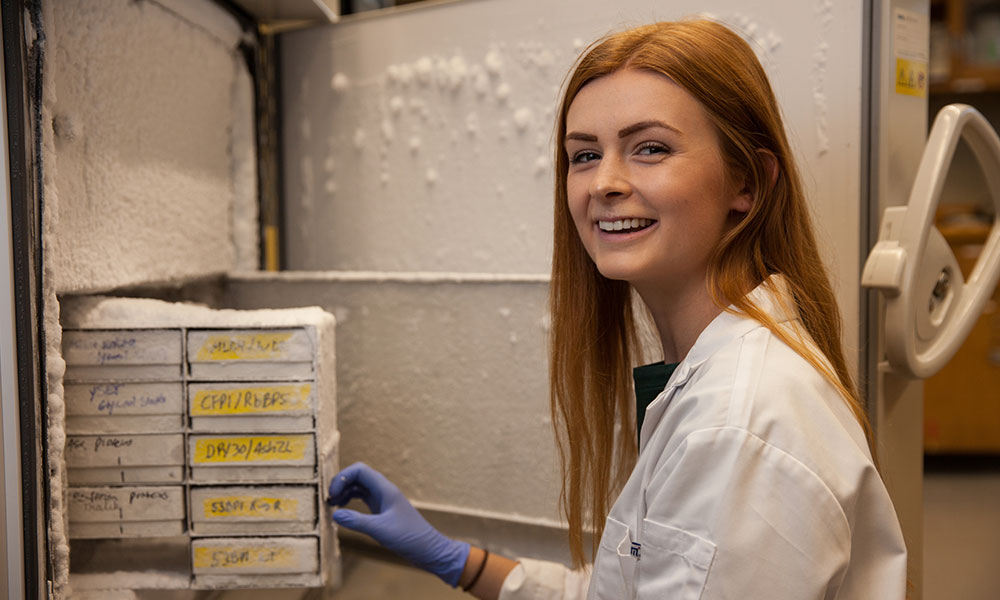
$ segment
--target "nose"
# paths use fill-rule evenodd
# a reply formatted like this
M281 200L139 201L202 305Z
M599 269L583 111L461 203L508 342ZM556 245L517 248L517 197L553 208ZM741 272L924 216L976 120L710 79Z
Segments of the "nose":
M609 200L627 197L632 191L626 168L620 159L606 155L601 161L590 185L590 193L592 198L602 200Z

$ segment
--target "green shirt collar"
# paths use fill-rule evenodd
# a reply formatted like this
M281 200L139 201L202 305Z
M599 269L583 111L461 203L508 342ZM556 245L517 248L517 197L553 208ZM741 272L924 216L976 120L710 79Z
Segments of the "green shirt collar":
M641 366L633 368L633 377L636 400L636 417L637 421L636 432L638 438L644 420L646 409L664 389L670 377L679 363L666 364L661 362Z

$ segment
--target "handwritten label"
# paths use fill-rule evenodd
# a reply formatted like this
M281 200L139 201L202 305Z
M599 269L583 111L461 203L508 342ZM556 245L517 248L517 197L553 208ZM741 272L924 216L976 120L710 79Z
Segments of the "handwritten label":
M68 451L75 451L79 453L86 453L90 452L97 454L106 449L120 449L131 448L135 443L135 439L131 437L96 436L92 437L68 437L66 447Z
M97 402L97 411L102 414L113 415L116 410L123 409L146 408L166 404L167 400L165 395L160 394L156 396L133 396L125 398L114 398L102 397ZM94 397L92 393L92 403Z
M103 491L93 490L81 490L70 488L70 502L75 505L81 510L88 512L117 512L122 508L117 494Z
M63 354L68 365L127 365L180 363L181 337L179 330L67 330L63 336Z
M256 462L285 462L302 461L311 442L311 435L291 435L283 436L232 437L218 438L200 438L196 440L193 460L195 464Z
M279 519L293 519L297 517L298 500L293 498L280 498L249 496L225 496L206 498L203 503L205 515L210 518L226 518L239 517Z
M286 343L292 336L292 332L249 332L245 333L231 332L226 334L210 335L202 344L196 355L195 361L259 360L266 359L280 359L286 357Z
M262 387L220 388L198 389L194 394L190 407L190 415L195 416L210 416L304 411L310 407L308 401L311 391L311 384L272 386Z
M65 453L67 464L74 467L157 465L180 465L183 461L183 434L143 434L141 435L125 435L67 436Z
M196 569L286 569L296 566L296 552L291 548L284 546L210 546L193 548L193 562Z
M182 488L175 486L147 486L141 487L102 488L70 487L68 493L70 522L133 521L140 520L183 519L185 514Z
M69 350L80 350L85 351L96 358L97 364L106 364L121 361L127 358L129 352L135 348L137 340L135 336L127 336L98 338L94 337L74 338L67 340L66 345Z

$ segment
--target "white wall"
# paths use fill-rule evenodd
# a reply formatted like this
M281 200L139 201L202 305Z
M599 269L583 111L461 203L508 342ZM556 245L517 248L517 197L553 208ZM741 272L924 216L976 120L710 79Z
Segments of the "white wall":
M358 19L281 36L288 260L291 269L357 271L362 273L315 275L308 284L240 283L233 289L250 303L314 301L338 313L338 366L344 462L362 458L379 467L418 502L461 510L487 509L512 519L556 520L558 483L549 429L544 336L530 325L545 317L545 283L519 284L515 274L548 274L551 249L551 121L561 80L583 44L612 29L707 11L742 31L754 42L776 88L813 204L823 245L839 287L849 349L857 345L863 15L861 3L732 1L603 1L468 0ZM506 321L500 311L515 306L516 323ZM485 273L463 282L461 273ZM477 369L487 369L488 377L476 378Z

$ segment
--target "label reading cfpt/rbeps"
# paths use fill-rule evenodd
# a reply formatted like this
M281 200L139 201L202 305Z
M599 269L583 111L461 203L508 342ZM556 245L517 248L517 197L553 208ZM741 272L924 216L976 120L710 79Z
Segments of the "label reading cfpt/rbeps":
M312 389L310 384L293 384L287 385L215 388L202 388L195 391L190 407L190 415L195 416L214 416L304 411L309 408L309 398Z
M285 546L210 546L193 548L193 561L195 569L230 569L239 570L243 569L254 570L283 569L295 566L297 557L294 550Z
M302 461L312 440L312 435L300 435L239 437L214 437L200 438L196 440L193 460L195 464L231 463L252 462L260 463L274 462L276 463Z
M206 498L203 502L204 514L210 518L231 518L235 517L279 519L295 519L298 515L298 500L294 498L263 497L241 495L243 496L226 496Z
M208 336L202 344L196 355L195 361L261 360L285 358L287 353L286 343L293 336L292 332L230 332L225 334L216 334Z

